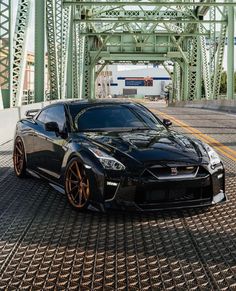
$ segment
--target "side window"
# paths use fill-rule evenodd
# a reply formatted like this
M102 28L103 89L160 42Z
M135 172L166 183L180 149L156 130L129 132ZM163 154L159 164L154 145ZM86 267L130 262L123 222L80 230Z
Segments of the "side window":
M41 112L37 118L37 120L44 124L48 122L57 122L57 123L61 132L64 128L66 122L64 106L60 104L61 105L57 105L47 108L42 111Z
M46 112L46 116L44 122L44 123L51 122L57 122L60 131L63 131L65 126L66 121L65 114L64 106L60 104L61 105L56 105L49 108L45 110Z

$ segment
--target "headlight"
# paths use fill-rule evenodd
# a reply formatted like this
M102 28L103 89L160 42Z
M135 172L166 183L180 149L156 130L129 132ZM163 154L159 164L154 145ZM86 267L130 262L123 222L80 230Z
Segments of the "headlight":
M114 158L110 156L104 152L98 149L94 148L89 148L90 151L98 158L102 165L104 169L111 170L115 170L120 171L125 169L125 166L120 162Z
M213 148L208 145L205 145L206 150L210 159L210 163L213 167L214 166L221 163L221 161L218 155Z

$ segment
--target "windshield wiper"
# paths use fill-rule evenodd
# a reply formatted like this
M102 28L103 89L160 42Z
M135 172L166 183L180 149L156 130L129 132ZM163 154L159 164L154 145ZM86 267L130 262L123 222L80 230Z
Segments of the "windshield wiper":
M152 128L146 127L108 127L106 128L101 128L87 129L79 130L79 132L99 132L108 131L106 132L113 131L118 131L116 132L123 131L121 132L126 131L131 131L147 129L149 130Z
M146 127L130 127L128 128L120 128L116 131L125 132L131 132L141 130L152 130L152 128Z
M141 130L151 130L151 128L149 127L135 127L130 129L132 130L130 131Z

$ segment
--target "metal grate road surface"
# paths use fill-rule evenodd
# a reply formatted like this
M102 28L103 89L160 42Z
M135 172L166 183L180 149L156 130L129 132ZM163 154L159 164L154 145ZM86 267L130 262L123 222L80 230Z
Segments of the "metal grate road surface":
M1 147L0 160L0 290L180 290L236 290L236 163L225 159L225 163L227 170L227 191L229 200L226 204L212 207L208 209L195 209L172 211L165 211L147 214L112 211L106 214L88 212L77 212L68 205L66 197L50 188L44 181L31 178L21 180L16 178L13 173L11 158L11 145L7 144Z

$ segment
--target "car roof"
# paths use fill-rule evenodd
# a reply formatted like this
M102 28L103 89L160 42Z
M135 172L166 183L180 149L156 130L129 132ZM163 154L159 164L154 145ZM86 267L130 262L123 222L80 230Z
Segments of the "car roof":
M104 98L102 99L88 99L62 100L58 101L56 100L48 105L39 110L38 114L35 115L36 118L40 113L40 112L44 110L53 106L61 104L64 105L79 105L83 108L84 107L89 107L92 105L100 105L98 104L107 105L112 105L116 104L121 105L133 104L137 104L141 105L140 103L125 99L119 98L111 99L113 98Z
M135 103L129 100L121 99L117 99L105 98L103 99L92 99L68 100L63 101L62 103L67 104L72 104L70 105L77 104L110 104L130 104Z

